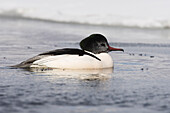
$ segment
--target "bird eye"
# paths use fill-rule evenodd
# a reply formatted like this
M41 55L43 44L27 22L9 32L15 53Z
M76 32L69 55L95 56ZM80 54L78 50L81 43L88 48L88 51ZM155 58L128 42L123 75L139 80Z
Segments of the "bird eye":
M105 46L105 44L101 44L101 46Z

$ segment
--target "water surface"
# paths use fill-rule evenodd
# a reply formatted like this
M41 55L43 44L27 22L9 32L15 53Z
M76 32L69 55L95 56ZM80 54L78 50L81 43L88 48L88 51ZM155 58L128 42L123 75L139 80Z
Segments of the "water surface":
M170 56L169 29L148 29L126 28L119 27L99 26L84 25L69 23L59 23L39 20L5 17L1 17L0 20L1 24L0 29L0 77L0 113L44 113L48 112L55 113L65 112L76 113L93 113L95 112L102 113L169 113L170 109ZM109 41L112 46L124 48L125 52L114 52L110 53L114 60L114 68L106 72L94 70L91 72L76 71L78 72L69 71L65 73L63 70L54 72L46 71L48 72L35 72L22 69L12 69L7 66L16 64L40 53L58 48L70 47L79 48L79 41L93 32L100 32L108 36Z

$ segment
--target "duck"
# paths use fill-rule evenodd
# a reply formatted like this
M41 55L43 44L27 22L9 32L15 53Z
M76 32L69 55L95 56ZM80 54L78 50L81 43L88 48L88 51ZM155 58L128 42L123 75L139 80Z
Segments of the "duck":
M91 35L82 40L81 40L79 44L81 49L75 48L68 48L58 49L50 51L45 52L37 55L33 57L28 59L29 60L24 61L19 64L13 66L11 67L22 68L42 68L61 69L69 69L73 70L78 69L101 69L112 68L113 66L113 60L111 56L108 53L112 51L123 51L124 53L124 50L120 48L115 48L110 46L105 36L101 34L91 34Z

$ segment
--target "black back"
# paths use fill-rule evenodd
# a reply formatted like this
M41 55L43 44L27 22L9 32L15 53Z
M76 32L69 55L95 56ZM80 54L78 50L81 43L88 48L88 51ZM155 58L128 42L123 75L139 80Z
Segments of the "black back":
M95 58L100 61L100 59L94 55L84 51L84 50L77 49L73 48L66 48L64 49L59 49L47 52L40 54L38 55L53 55L51 56L56 55L61 55L65 54L74 55L80 55L78 56L88 55L94 58Z

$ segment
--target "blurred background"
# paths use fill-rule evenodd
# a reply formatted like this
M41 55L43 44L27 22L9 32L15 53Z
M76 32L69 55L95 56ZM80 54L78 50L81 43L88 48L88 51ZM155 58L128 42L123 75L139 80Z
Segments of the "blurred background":
M169 4L170 6L170 1L168 0L125 0L99 0L101 1L95 0L83 0L85 1L79 0L24 0L0 0L0 17L8 16L9 17L33 19L45 20L51 22L60 22L76 24L103 26L101 27L103 28L95 30L93 27L92 30L87 33L88 28L85 30L81 30L84 32L78 31L74 31L72 33L83 37L88 35L94 32L101 32L109 37L113 37L115 39L110 38L111 41L122 42L140 42L149 43L147 42L155 43L153 42L160 43L169 43L170 35L168 31L170 27L170 16L168 12L170 9ZM105 29L104 30L104 26L117 27L126 28L131 28L129 29L124 31L123 29L119 30L113 33ZM135 33L134 29L138 30ZM120 35L120 32L125 35ZM66 32L63 27L62 29Z
M1 4L0 5L0 14L3 15L20 16L24 17L51 20L62 22L71 22L87 24L103 25L116 26L136 27L145 28L169 28L170 26L170 17L169 13L168 13L170 9L169 4L170 6L170 1L168 0L125 0L89 0L47 0L0 0Z

